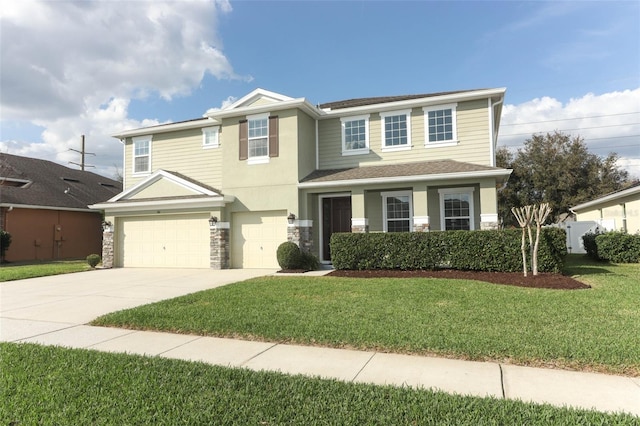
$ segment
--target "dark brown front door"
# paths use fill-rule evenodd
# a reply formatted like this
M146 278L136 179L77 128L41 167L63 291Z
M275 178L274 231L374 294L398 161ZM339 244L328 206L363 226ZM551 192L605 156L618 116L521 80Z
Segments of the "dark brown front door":
M322 252L322 259L327 261L331 260L329 243L331 235L336 232L351 232L351 218L352 214L351 207L351 196L344 196L345 197L322 198L323 245Z

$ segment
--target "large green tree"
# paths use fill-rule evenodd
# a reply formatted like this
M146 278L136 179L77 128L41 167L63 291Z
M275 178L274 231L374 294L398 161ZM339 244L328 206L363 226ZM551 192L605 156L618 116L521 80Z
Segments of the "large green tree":
M552 210L551 221L556 222L562 214L569 213L571 207L625 187L630 184L628 173L616 166L617 154L611 152L605 159L589 152L582 138L578 136L571 136L557 131L553 133L535 134L525 141L523 148L514 153L503 147L496 152L496 166L514 169L508 181L498 194L499 213L505 226L518 226L517 221L510 212L512 207L544 203L548 203Z

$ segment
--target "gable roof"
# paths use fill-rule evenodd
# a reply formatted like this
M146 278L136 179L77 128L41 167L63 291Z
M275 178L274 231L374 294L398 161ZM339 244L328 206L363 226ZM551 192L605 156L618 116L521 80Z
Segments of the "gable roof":
M384 183L408 181L425 181L441 179L463 178L484 176L489 177L509 177L511 169L506 169L450 160L434 160L430 161L374 166L367 166L341 169L321 170L316 170L301 180L298 187L342 186L376 182Z
M88 205L107 200L122 190L122 183L91 172L69 168L50 161L1 153L0 158L0 206L16 206L36 208L47 208L69 210L89 210Z

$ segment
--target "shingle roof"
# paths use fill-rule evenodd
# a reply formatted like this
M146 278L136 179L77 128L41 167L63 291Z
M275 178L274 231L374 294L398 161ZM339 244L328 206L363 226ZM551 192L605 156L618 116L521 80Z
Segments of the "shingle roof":
M502 171L506 169L450 160L436 160L421 162L396 164L376 166L369 166L343 169L321 170L316 170L301 180L301 183L312 183L382 178L391 177L416 176L420 176L440 174L470 172L497 171Z
M88 205L105 201L122 191L122 183L91 172L73 169L45 160L0 153L0 204L28 205L78 209L88 209ZM21 187L6 185L6 178L24 180L30 182Z
M326 103L318 105L323 109L329 109L333 110L377 104L385 103L408 100L432 97L450 95L480 90L484 89L474 89L472 90L465 90L444 92L425 94L401 95L395 96L377 97L359 98Z

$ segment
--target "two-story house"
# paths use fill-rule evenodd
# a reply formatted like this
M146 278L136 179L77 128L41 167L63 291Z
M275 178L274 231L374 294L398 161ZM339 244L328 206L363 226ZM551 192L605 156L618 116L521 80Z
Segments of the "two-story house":
M106 211L103 258L106 266L246 268L277 268L276 249L289 238L324 261L330 261L329 239L334 232L389 232L497 228L497 188L507 180L511 170L495 167L495 152L505 88L358 99L314 105L304 98L293 98L258 88L227 107L206 111L205 118L120 132L116 136L124 147L124 191L107 202L92 207Z

